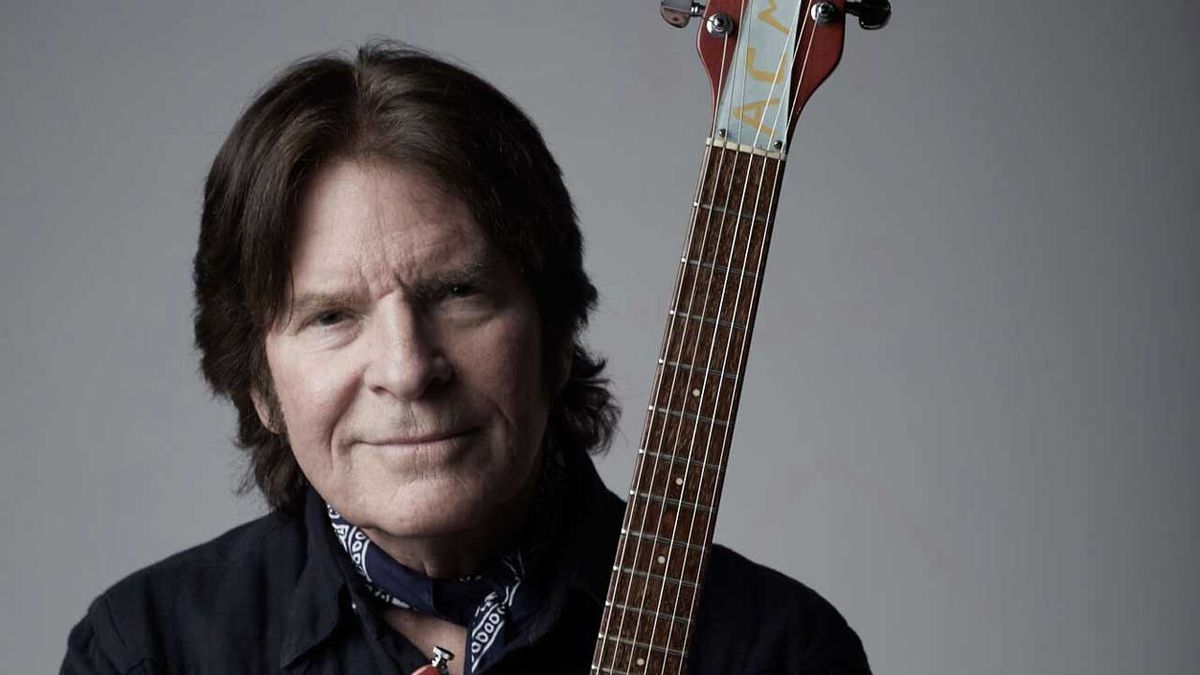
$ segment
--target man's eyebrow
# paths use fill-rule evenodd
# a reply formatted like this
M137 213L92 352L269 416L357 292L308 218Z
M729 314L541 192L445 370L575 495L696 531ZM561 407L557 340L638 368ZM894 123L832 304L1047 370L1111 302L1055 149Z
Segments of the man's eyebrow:
M353 305L358 299L358 295L352 292L309 292L301 293L288 304L288 312L292 314L304 313L312 310Z
M422 276L406 287L406 292L417 302L433 302L444 297L453 287L467 285L486 289L494 285L492 277L497 265L485 259L479 259L453 268L436 270Z
M478 259L462 266L445 270L440 270L431 274L417 283L418 286L429 285L444 285L468 282L484 282L488 276L495 271L496 266L491 259Z
M490 275L496 271L497 263L489 258L483 258L455 268L433 272L418 280L409 290L417 295L421 295L442 287L465 283L486 283ZM361 299L357 293L350 291L311 291L298 294L288 305L288 311L292 314L302 314L313 310L352 306Z

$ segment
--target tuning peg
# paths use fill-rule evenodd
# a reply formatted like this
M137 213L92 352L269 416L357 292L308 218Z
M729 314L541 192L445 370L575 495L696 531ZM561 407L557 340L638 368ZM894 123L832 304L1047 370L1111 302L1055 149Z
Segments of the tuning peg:
M845 7L846 12L859 18L860 27L869 30L880 29L886 25L891 15L891 6L889 0L862 0L846 2Z
M701 16L705 9L705 4L692 0L661 0L660 7L660 12L664 20L671 25L680 28L685 27L689 22L690 18Z

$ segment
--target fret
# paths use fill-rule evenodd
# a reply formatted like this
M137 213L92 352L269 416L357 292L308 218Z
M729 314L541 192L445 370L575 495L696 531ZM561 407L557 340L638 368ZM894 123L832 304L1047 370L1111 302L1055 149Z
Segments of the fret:
M632 489L688 503L711 505L725 473L718 464L722 459L719 448L705 446L717 446L716 439L711 442L701 438L692 452L694 459L677 455L673 459L668 455L661 458L653 455L643 460L641 471L636 475Z
M772 224L775 189L780 173L780 163L742 152L719 152L710 157L710 170L706 171L704 183L699 196L694 201L695 209L707 205L722 209L724 213L741 215L735 219L702 217L699 211L695 211L686 258L714 261L736 269L757 265L765 248L763 244Z
M731 425L721 427L667 415L651 415L644 437L647 450L680 457L688 457L698 460L705 460L711 463L724 462L732 429Z
M651 611L658 611L664 614L690 615L693 609L697 591L696 586L679 585L657 576L649 578L642 575L625 575L619 573L619 569L626 566L618 565L611 578L615 583L610 585L606 600L612 602L623 601L633 598L639 599L639 603Z
M654 617L656 621L667 620L677 623L690 624L692 621L690 617L685 617L672 614L666 614L643 607L639 607L606 601L605 606L611 608L616 611L639 614L640 615Z
M622 523L625 528L645 532L670 532L675 539L696 542L709 541L711 536L711 525L716 519L715 509L693 509L677 506L654 499L636 499L630 498L627 507L627 517Z
M624 670L609 666L602 667L597 665L592 665L590 670L605 675L645 675L649 672L646 668L637 672ZM683 670L670 671L668 675L675 675ZM644 662L636 664L639 668L645 666Z
M768 218L764 215L758 214L752 209L749 210L743 209L736 211L732 209L712 204L704 204L696 200L693 204L694 208L706 210L724 215L732 215L736 218L756 221L762 223L768 223Z
M702 378L697 374L679 371L660 379L655 388L653 402L657 407L675 410L707 419L711 418L729 422L733 417L734 405L738 396L738 387L733 383L719 377Z
M693 621L691 617L659 612L645 607L636 607L619 603L605 602L607 623L600 624L610 627L607 639L629 645L649 631L665 647L671 650L663 653L673 653L682 655L686 649L691 627ZM606 639L602 632L599 639ZM645 644L639 640L637 644Z
M634 663L639 668L643 669L636 672L631 670L624 670L612 667L612 665L593 665L592 670L603 675L646 675L650 670L642 668L646 665L646 659L642 658L640 663ZM668 675L673 675L682 674L683 670L676 669L668 671Z
M678 585L684 588L691 589L697 588L698 584L694 582L670 577L626 567L615 565L611 568L615 572L632 575L653 581L664 582Z
M717 425L723 427L729 425L725 421L661 407L649 406L648 410L653 413L657 413L669 415L691 421Z
M719 463L707 462L689 457L643 449L638 449L639 454L643 454L648 457L658 460L663 460L677 464L685 464L708 470L715 472L719 472L723 470L723 465Z
M673 539L651 535L641 535L634 541L626 539L624 547L619 553L618 563L623 567L633 569L650 570L670 578L687 579L698 579L701 565L707 556L703 545L686 543L675 540L675 544L668 543ZM652 542L644 545L640 541Z
M632 639L644 637L646 630L655 630L658 644L680 650L686 647L686 627L691 623L694 607L692 603L696 596L696 586L688 586L670 581L650 581L642 575L630 575L618 595L608 594L604 602L604 613L608 623L602 624L611 635ZM693 555L692 560L685 573L679 574L667 573L654 575L654 579L673 579L684 578L697 579L703 556ZM644 617L656 617L667 620L668 625L656 627ZM641 568L619 560L617 570L636 570ZM632 553L632 549L626 549L622 554L626 556Z
M714 510L712 507L693 502L682 500L663 497L650 493L631 490L629 492L630 496L647 499L670 506L686 508L704 513L710 513Z
M702 552L706 551L707 547L699 544L694 544L676 539L656 535L639 531L624 529L620 530L621 535L632 538L658 543L663 543L675 548L685 548L693 551Z
M690 259L713 261L723 266L735 269L758 269L766 227L762 224L747 224L736 221L732 223L715 222L707 224L698 223L683 256Z
M695 551L691 546L675 548L665 543L648 543L639 539L626 539L623 547L619 551L615 563L624 568L640 570L664 576L668 578L687 580L698 580L701 570L701 566L706 557L704 551ZM659 523L664 536L672 536L672 530L688 530L691 523L691 516L684 515L681 523ZM644 531L647 526L639 526Z
M631 647L649 650L675 656L685 656L685 654L679 650L664 646L656 645L642 641L623 637L615 635L609 635L602 632L598 636L599 638L626 645Z
M634 642L645 643L647 637L653 637L652 642L662 647L681 652L685 649L691 620L689 616L679 616L669 612L657 612L641 598L629 598L628 602L642 605L638 607L622 602L605 601L605 612L608 622L600 624L612 639L621 639L627 644Z
M636 672L674 675L685 673L686 654L682 650L654 645L641 640L609 635L602 632L598 634L598 654L602 653L607 656L596 660L601 666L605 672L627 672L619 669L636 667Z
M644 675L644 673L635 673L610 667L603 667L593 664L590 670L607 675Z
M661 356L672 361L688 363L701 367L722 370L727 372L740 369L743 365L742 352L742 345L748 343L750 332L704 322L690 322L673 322L668 330L666 349L662 352Z
M626 644L605 645L603 635L597 645L612 647L611 656L604 659L609 665L592 666L597 672L612 675L645 675L650 672L659 675L682 675L685 671L687 655L664 654L646 651L637 656L638 652L637 648ZM629 667L636 667L637 671L618 668L616 664Z
M754 294L756 281L752 274L748 277L738 272L738 268L728 268L715 264L710 266L690 265L681 267L676 298L671 308L680 311L724 322L732 327L746 328L751 318L751 298ZM730 273L719 271L728 269Z
M749 279L754 279L758 274L747 269L736 269L709 262L683 257L680 263L712 271L717 274L732 275L737 275Z
M727 372L713 368L698 367L690 364L677 361L669 361L660 358L658 361L660 365L683 370L698 372L704 375L717 375L721 377L735 381L740 380L740 373L732 372Z
M732 321L722 320L696 314L691 314L672 309L667 312L673 316L687 320L694 320L709 323L717 326L739 330L746 330L747 326L741 323Z

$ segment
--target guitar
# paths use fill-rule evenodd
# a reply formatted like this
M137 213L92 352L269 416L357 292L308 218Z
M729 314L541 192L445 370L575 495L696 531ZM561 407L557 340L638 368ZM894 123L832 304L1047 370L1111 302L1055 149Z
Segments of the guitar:
M706 7L688 0L661 0L662 16L678 28L699 17L698 51L713 87L713 116L659 358L591 668L593 674L685 673L694 619L706 569L784 167L796 121L806 101L835 68L842 51L846 14L856 15L863 29L883 28L891 14L888 0L711 0Z

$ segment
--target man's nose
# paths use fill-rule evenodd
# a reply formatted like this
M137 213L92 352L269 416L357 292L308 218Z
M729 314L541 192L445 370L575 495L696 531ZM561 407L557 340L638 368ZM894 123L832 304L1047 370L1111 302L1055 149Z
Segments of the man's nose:
M364 374L365 384L374 391L389 394L403 400L417 400L453 380L453 369L442 348L436 329L419 310L406 303L394 302L380 308L372 324L370 344L370 361Z

